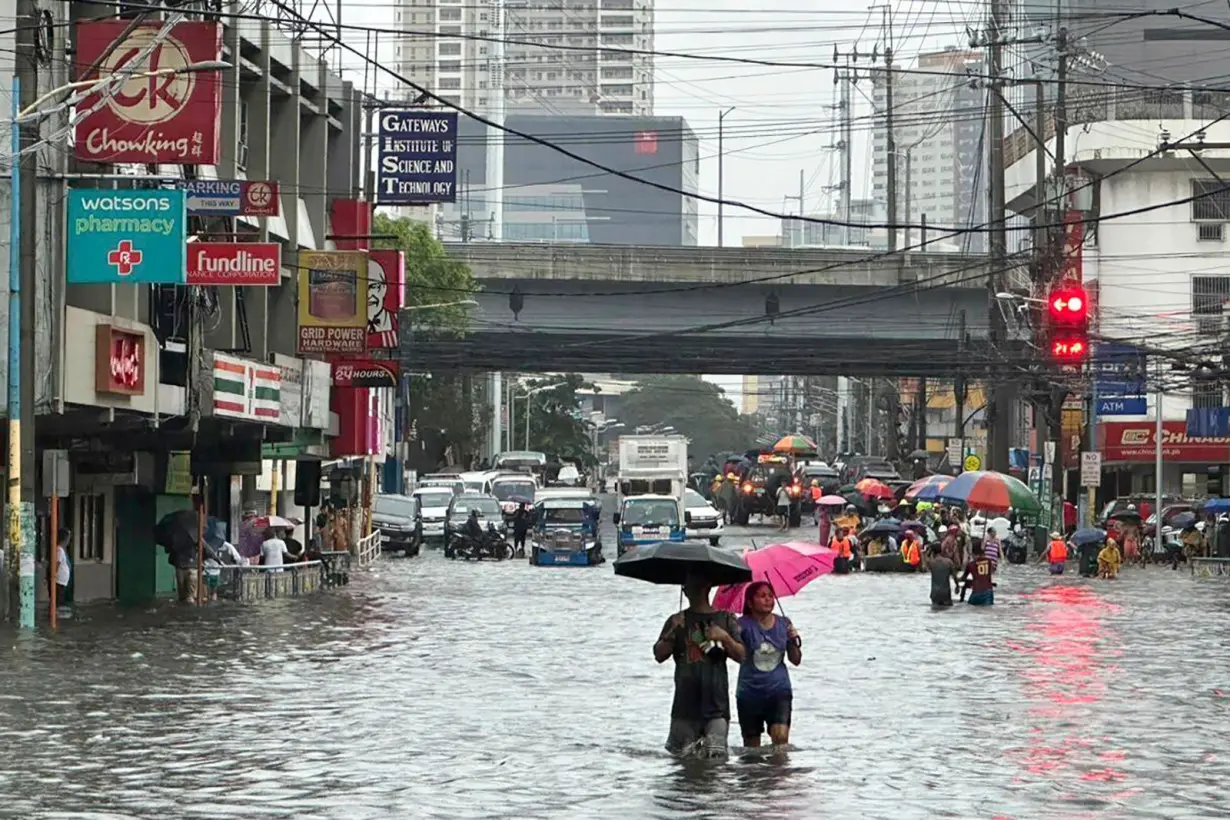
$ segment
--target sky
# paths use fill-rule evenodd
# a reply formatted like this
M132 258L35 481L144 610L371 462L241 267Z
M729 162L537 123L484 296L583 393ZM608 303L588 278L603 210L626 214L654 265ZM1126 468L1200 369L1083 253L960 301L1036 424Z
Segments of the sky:
M660 55L655 60L655 114L685 117L700 141L699 193L716 197L718 186L717 138L719 112L733 108L724 118L724 198L784 214L799 214L800 182L805 214L828 212L838 193L831 188L839 182L835 72L831 69L743 65ZM856 47L862 56L883 48L882 11L823 0L659 0L655 6L655 50L709 58L720 56L788 62L833 64L835 47L845 55ZM892 36L898 64L924 52L966 43L965 26L977 26L984 6L974 0L950 0L946 3L897 2L892 8ZM852 197L870 196L870 80L863 80L855 86ZM729 203L725 209L725 244L740 245L743 237L779 233L778 219L750 213ZM343 24L391 28L389 0L342 0ZM717 245L716 203L699 202L701 245ZM346 32L346 41L391 62L391 46L374 46L362 32ZM740 377L711 377L739 404ZM324 20L331 4L299 0L305 10L315 7L315 19ZM357 82L363 83L359 59L349 55L344 62ZM394 81L385 76L382 87Z

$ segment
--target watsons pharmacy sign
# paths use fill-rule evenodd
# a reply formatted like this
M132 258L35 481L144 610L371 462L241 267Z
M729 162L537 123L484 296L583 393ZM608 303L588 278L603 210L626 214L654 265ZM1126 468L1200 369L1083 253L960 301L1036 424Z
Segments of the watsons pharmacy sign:
M186 279L186 217L184 192L172 190L105 190L70 190L68 212L67 282L75 284L155 283L160 284L183 284Z

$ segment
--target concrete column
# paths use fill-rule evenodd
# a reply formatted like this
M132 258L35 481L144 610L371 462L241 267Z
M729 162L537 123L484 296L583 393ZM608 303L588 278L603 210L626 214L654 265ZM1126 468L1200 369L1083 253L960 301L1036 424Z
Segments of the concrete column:
M328 99L325 90L328 79L327 66L322 60L311 66L303 65L304 74L310 72L319 91L315 99L307 100L300 119L301 130L299 156L299 197L305 204L316 248L324 248L328 231L327 157L328 153L328 128L327 117ZM302 233L304 225L300 225L300 243L305 242Z

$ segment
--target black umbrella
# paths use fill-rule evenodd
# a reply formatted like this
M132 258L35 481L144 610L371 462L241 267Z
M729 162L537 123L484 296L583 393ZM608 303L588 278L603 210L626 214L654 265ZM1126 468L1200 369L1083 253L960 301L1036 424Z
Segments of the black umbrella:
M903 525L894 519L881 519L858 534L860 539L866 536L897 535L901 530Z
M613 565L616 575L667 585L683 585L690 577L704 580L715 586L744 583L752 581L752 572L742 557L730 551L712 547L706 542L661 542L656 544L635 548L618 558Z
M1133 521L1140 522L1142 519L1141 515L1136 510L1125 510L1113 514L1108 517L1112 520L1123 521Z
M1103 530L1093 527L1086 527L1081 529L1076 530L1069 539L1073 545L1080 547L1089 544L1105 542L1106 534Z
M1171 521L1169 525L1176 529L1182 530L1194 527L1197 520L1197 515L1193 512L1183 512L1176 515Z
M852 505L863 514L871 514L875 509L872 503L860 493L856 492L852 492L843 494L849 504Z
M918 460L925 460L929 459L930 455L926 450L916 449L907 456L907 460L913 461Z
M917 520L908 520L901 522L901 528L907 530L913 530L920 533L927 532L930 528L922 522Z

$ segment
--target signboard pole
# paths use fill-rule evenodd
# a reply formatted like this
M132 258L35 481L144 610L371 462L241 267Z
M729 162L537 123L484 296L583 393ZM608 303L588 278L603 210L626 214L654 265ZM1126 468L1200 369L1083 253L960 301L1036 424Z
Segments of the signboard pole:
M1098 443L1098 411L1099 393L1096 375L1091 381L1091 398L1087 426L1088 452L1100 454L1100 447ZM1085 503L1086 508L1082 517L1082 526L1093 526L1095 515L1097 485L1087 483L1087 497Z
M1155 528L1156 546L1156 552L1164 554L1164 541L1162 521L1163 481L1163 394L1161 378L1161 357L1158 355L1156 367L1157 385L1155 397L1156 426L1155 431L1155 458L1156 524Z
M7 502L9 568L16 569L19 580L19 614L21 629L33 629L35 625L35 583L32 505L22 502L23 468L21 453L21 422L24 414L21 399L22 387L21 290L23 270L21 213L23 201L21 194L21 143L22 129L18 124L21 97L20 78L14 75L11 90L12 112L12 156L10 162L11 187L10 244L10 293L8 321L8 491Z

